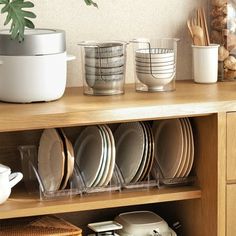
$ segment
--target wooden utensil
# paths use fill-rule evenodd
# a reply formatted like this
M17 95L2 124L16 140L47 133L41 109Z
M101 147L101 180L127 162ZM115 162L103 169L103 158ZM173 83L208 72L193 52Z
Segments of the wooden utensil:
M193 42L193 34L190 23L190 20L187 20L187 25L190 35L192 39Z
M193 39L194 45L203 46L205 45L204 34L203 29L199 26L195 24L194 25L194 20L192 20L190 25L191 27L192 32L193 36Z
M205 35L206 41L206 46L209 46L210 45L210 41L209 36L208 29L207 25L206 20L205 12L203 8L200 8L199 13L200 11L200 15L203 21L203 27Z

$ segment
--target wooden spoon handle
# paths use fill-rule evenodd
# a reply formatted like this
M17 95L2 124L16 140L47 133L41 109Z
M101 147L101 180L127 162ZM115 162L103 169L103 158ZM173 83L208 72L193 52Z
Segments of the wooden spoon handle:
M187 20L187 25L190 35L193 41L193 34L190 23L190 20Z

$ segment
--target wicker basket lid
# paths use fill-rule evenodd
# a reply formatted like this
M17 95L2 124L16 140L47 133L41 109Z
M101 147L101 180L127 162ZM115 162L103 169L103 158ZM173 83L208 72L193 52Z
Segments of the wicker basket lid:
M0 222L0 236L6 235L11 236L50 236L81 236L83 231L79 228L62 219L52 216L41 216L43 217L25 218L13 220L8 220L6 221L4 220Z

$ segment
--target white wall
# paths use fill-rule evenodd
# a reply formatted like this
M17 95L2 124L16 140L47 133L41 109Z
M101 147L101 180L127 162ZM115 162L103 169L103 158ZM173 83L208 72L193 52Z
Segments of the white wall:
M191 41L188 34L186 24L186 20L196 6L207 5L207 0L114 0L97 0L100 9L92 7L87 7L83 0L32 0L35 4L35 11L37 18L34 22L36 27L57 28L66 30L67 38L67 51L77 56L77 60L69 63L68 68L68 86L77 86L82 84L81 75L81 67L79 59L79 49L76 43L83 40L109 40L116 39L129 40L133 38L142 37L152 38L161 37L175 37L180 38L178 53L177 79L191 79ZM132 56L131 46L128 50L127 82L133 82L133 70L131 56ZM1 26L4 19L0 18Z

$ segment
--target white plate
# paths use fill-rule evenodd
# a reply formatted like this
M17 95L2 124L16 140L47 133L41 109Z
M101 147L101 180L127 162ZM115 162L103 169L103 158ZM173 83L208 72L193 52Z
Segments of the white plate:
M162 172L164 178L174 178L176 174L181 163L183 152L183 144L184 144L182 127L179 119L170 119L166 120L155 121L153 125L154 136L155 144L155 157Z
M103 232L107 231L118 230L123 228L122 225L114 221L106 221L102 222L92 223L88 224L88 227L94 231L95 232Z
M87 126L81 133L77 139L74 146L75 154L75 160L76 162L87 187L92 187L97 178L98 178L100 169L101 169L103 159L104 149L104 142L101 131L95 126Z
M104 143L104 150L103 163L100 171L99 178L100 178L97 184L99 187L103 186L107 176L109 170L110 162L111 149L110 144L111 146L110 141L107 133L106 130L103 125L98 125L103 135Z
M112 178L115 165L116 155L115 141L111 130L107 125L104 125L105 128L109 136L111 148L110 160L110 164L108 173L106 177L106 179L104 183L104 186L108 185L108 184L111 180Z
M47 129L43 131L40 140L38 154L38 171L46 191L55 191L59 189L64 175L65 154L64 151L63 143L60 137L55 129Z
M175 176L176 178L183 177L184 177L184 174L186 170L186 166L188 165L187 161L188 163L188 133L185 121L184 122L184 118L180 118L179 120L180 120L182 128L183 134L183 141L184 139L183 146L183 153L181 161L181 163L177 172Z
M147 132L146 127L143 122L140 122L141 125L143 129L145 139L144 140L144 150L142 160L139 167L137 172L131 182L135 183L140 180L141 180L141 178L145 169L147 164L148 164L148 153L149 149L148 136Z
M190 152L189 156L190 154L189 159L190 159L189 163L188 168L185 174L186 178L188 176L192 168L194 160L194 140L192 127L190 122L188 118L186 118L186 121L188 125L188 127L190 134Z
M115 132L114 135L116 146L116 162L124 178L125 183L130 183L130 182L134 177L137 172L142 160L144 149L144 145L145 139L143 130L141 124L138 122L134 122L130 123L125 123L120 125Z

